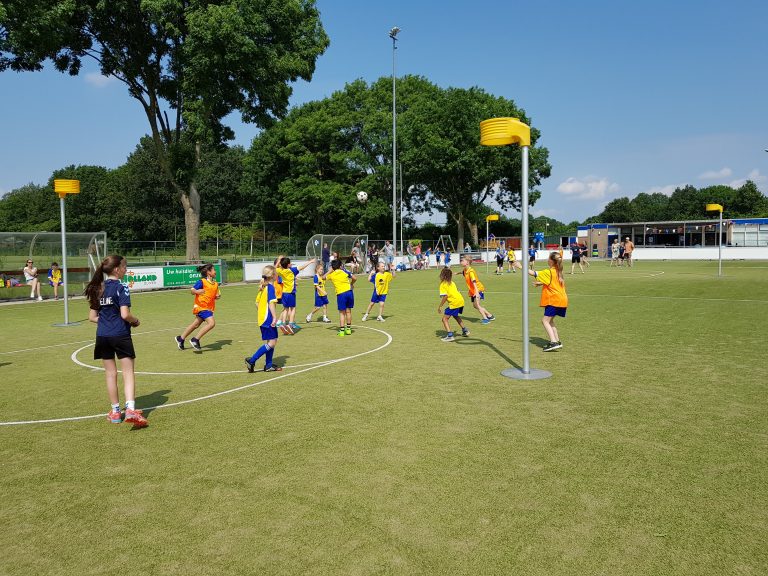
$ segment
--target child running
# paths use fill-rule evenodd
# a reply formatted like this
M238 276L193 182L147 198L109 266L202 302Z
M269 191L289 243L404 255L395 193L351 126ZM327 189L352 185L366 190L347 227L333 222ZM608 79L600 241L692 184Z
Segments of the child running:
M555 316L565 317L568 303L568 299L564 284L562 256L556 251L552 251L548 259L548 269L540 271L529 270L529 274L535 278L534 285L543 287L540 302L540 307L544 307L544 315L542 322L549 338L550 342L544 346L543 351L548 352L562 348L555 322ZM516 263L517 268L523 268L520 264Z
M315 305L312 311L307 315L306 320L308 323L312 321L312 318L315 313L322 308L323 312L322 322L329 323L332 321L327 317L327 307L329 302L323 277L325 269L323 264L318 264L316 267L315 273L313 280L315 291Z
M260 328L263 344L253 355L244 359L249 373L254 373L255 364L261 356L265 356L264 372L282 371L282 368L273 364L273 356L278 337L276 309L277 299L275 287L277 279L277 275L275 266L268 265L263 268L259 291L256 298L257 312L257 318Z
M190 290L195 296L192 313L195 317L192 323L184 330L182 334L175 337L175 341L179 350L184 350L185 339L199 327L203 325L196 337L190 338L190 343L193 349L201 351L200 340L204 335L215 327L214 313L216 302L221 296L219 284L216 280L216 271L213 264L208 263L197 268L201 275L201 279L196 282Z
M471 257L468 255L463 255L459 261L463 267L462 275L463 275L467 284L471 301L473 305L482 317L481 324L488 324L496 318L480 303L484 298L484 286L480 281L475 270L471 265Z
M112 423L118 424L122 421L133 424L136 429L146 427L148 423L141 410L135 409L135 379L134 368L135 352L131 336L131 327L139 327L140 321L130 311L131 304L129 290L120 281L126 273L127 265L126 261L122 256L114 255L104 259L94 273L84 292L89 304L89 321L97 324L96 338L94 352L94 360L102 360L105 371L107 388L111 409L106 418ZM115 356L120 360L123 382L125 402L125 415L121 414L117 377L117 368Z
M297 284L296 280L300 271L316 261L316 258L313 258L299 267L291 266L291 260L286 255L280 259L280 266L276 271L282 281L283 290L282 297L283 311L280 318L283 325L287 326L291 329L290 333L292 334L299 330L300 326L295 321Z
M440 340L444 342L455 342L454 332L450 330L449 320L452 316L462 329L462 335L466 337L470 334L469 330L465 327L459 315L463 312L464 300L452 279L453 274L450 268L443 268L440 272L440 279L439 294L441 297L441 301L438 307L438 313L443 314L442 321L444 327L448 334ZM443 313L442 308L447 302L448 306Z
M323 277L324 280L330 280L333 284L336 291L337 299L337 305L340 317L339 330L337 336L341 337L352 334L351 324L352 320L352 310L354 307L354 294L352 288L357 279L347 271L342 268L342 264L339 259L335 259L331 263L332 270Z
M379 263L376 270L372 271L369 275L369 281L374 284L373 294L371 300L365 313L362 318L362 321L366 321L375 303L379 303L379 314L376 319L377 321L384 322L383 313L385 303L388 292L389 285L395 275L386 271L383 263Z

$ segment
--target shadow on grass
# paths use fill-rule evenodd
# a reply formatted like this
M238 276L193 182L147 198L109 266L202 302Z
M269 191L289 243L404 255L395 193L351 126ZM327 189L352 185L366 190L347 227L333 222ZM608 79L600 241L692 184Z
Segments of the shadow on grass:
M12 362L0 362L0 367L1 367L13 364L12 363Z
M166 390L157 390L149 394L137 397L136 402L137 407L143 410L145 416L148 416L152 411L153 413L155 407L165 404L169 399L168 395L172 390L164 389Z
M529 337L530 344L541 349L547 344L549 344L549 340L539 337ZM504 340L512 342L521 343L523 339L517 338L500 337L496 340Z
M216 350L216 351L220 350L225 346L230 346L234 342L230 339L225 340L219 340L204 346L205 349L210 350Z
M492 343L481 339L470 336L466 337L462 336L457 330L455 333L455 343L464 346L485 346L502 358L506 362L515 368L522 369L520 365L509 357ZM436 336L442 337L446 335L444 330L436 330L435 332Z

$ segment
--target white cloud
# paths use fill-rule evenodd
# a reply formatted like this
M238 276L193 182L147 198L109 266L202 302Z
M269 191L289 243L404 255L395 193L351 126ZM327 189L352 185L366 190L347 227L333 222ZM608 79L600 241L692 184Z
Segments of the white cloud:
M753 169L745 178L737 179L730 182L729 185L733 188L738 188L745 184L747 180L751 180L757 184L765 183L768 179L765 175L762 175L758 169Z
M727 178L732 176L732 171L729 167L725 167L718 171L707 171L699 175L699 179L704 179L702 180L711 179L720 179Z
M689 184L687 183L680 183L678 184L671 184L663 186L655 186L643 191L647 194L661 193L667 196L671 196L677 188L683 188Z
M611 182L606 178L598 178L590 176L580 179L570 177L558 185L557 191L564 195L578 199L600 199L605 198L608 193L614 194L621 190L618 184Z
M117 80L112 76L104 76L97 72L88 72L84 77L87 83L98 88L103 88L111 84Z
M532 207L530 210L530 214L537 217L544 216L552 218L556 218L562 215L562 211L558 209L550 208L540 208Z

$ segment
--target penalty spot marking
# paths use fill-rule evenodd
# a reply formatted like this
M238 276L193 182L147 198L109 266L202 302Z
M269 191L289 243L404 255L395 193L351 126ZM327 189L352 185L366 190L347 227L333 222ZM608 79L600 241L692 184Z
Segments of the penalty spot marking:
M394 338L387 332L381 329L365 326L355 326L356 330L361 328L382 334L387 338L386 342L376 348L352 355L340 358L329 360L317 365L307 367L297 371L284 374L264 380L222 391L190 399L156 406L145 407L146 410L164 409L193 403L211 399L256 387L265 384L290 377L323 367L355 359L370 354L376 353L390 345ZM104 418L106 413L50 419L4 422L0 422L0 426L23 425L41 424L78 421L91 419Z

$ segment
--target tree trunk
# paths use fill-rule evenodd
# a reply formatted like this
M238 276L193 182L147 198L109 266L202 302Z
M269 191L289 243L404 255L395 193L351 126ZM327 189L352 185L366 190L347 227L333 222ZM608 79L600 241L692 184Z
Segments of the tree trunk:
M473 247L479 248L478 225L474 222L468 222L468 226L470 231Z
M200 255L199 245L200 239L200 197L197 189L196 184L193 180L189 187L189 192L181 195L181 201L184 211L186 239L186 261L200 261Z
M459 213L455 220L457 224L458 233L457 244L456 248L460 253L463 252L464 242L464 232L465 218L463 214Z

